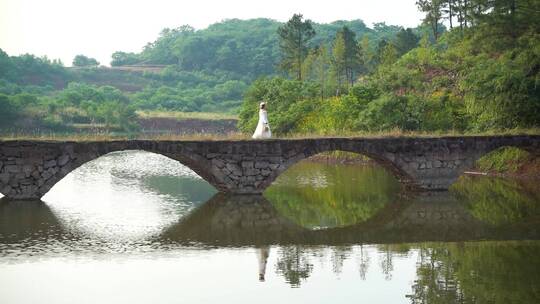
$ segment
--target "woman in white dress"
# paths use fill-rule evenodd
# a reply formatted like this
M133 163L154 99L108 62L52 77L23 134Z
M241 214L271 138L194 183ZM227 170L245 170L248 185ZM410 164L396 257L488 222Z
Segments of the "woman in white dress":
M266 103L261 101L260 106L259 115L259 119L258 124L254 133L252 137L254 139L263 139L270 138L271 136L271 132L269 124L268 119L266 108Z

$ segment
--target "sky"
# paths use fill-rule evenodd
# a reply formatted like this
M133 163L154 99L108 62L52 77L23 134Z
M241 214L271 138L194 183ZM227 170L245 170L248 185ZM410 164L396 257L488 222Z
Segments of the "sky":
M98 59L102 65L109 65L111 54L116 51L139 52L144 45L155 40L162 29L166 27L173 28L187 24L199 29L205 28L209 25L227 19L246 19L264 17L286 22L294 13L301 13L306 18L318 23L326 23L338 20L362 19L369 27L375 22L412 27L419 25L422 16L415 6L416 0L271 0L264 1L250 0L175 0L154 0L150 1L130 0L0 0L0 48L10 55L29 53L54 59L59 58L69 67L75 55L82 54Z

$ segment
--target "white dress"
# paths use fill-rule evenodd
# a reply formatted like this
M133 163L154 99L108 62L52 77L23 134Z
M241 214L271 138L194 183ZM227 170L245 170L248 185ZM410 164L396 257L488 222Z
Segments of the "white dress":
M259 119L258 124L252 138L257 139L263 139L270 138L271 136L271 132L269 124L267 115L267 111L263 109L260 109L259 114Z

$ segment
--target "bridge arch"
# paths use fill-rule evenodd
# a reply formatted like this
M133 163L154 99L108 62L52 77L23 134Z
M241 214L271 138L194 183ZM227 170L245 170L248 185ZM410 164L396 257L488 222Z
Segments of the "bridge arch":
M74 169L63 177L59 178L56 182L44 195L44 200L48 200L63 192L68 195L76 195L76 192L72 192L64 186L69 185L74 186L78 189L85 191L85 189L95 189L96 181L99 185L101 181L108 181L109 177L115 180L119 179L122 185L129 180L133 181L138 180L137 185L137 189L132 189L134 193L138 193L139 187L148 188L152 192L157 191L164 194L171 194L176 193L190 196L194 194L187 185L198 186L192 189L206 189L211 192L216 192L215 187L207 182L197 173L181 162L159 153L150 152L142 150L121 150L107 153L92 159ZM177 186L173 188L169 187L161 188L160 184L156 184L154 177L164 178L168 181L177 181ZM183 178L195 178L199 181L186 181L186 183L182 183ZM88 179L88 183L95 183L89 187L85 187L85 179ZM67 184L62 182L67 179L70 181ZM206 191L202 191L201 195L203 198ZM61 189L57 187L61 184L63 185ZM114 191L114 187L107 191ZM102 186L107 188L107 184ZM73 180L73 176L78 176L74 179ZM146 179L147 176L152 179Z
M361 150L348 147L333 147L323 146L305 150L296 156L286 160L277 168L270 175L260 186L265 189L271 185L280 175L296 164L311 157L324 153L338 151L351 153L361 155L367 157L389 172L404 186L412 188L414 187L414 181L406 171L392 160L390 156L375 154Z
M220 190L215 178L211 171L211 164L203 157L194 153L175 153L169 149L164 149L151 145L147 146L143 145L132 146L127 142L102 142L98 143L72 143L60 146L44 144L38 155L32 155L32 151L20 151L27 159L23 162L19 162L15 159L12 164L3 165L0 172L0 193L7 197L17 199L39 199L47 193L56 184L66 176L84 164L114 152L125 151L143 151L162 155L179 162L190 169L215 188Z

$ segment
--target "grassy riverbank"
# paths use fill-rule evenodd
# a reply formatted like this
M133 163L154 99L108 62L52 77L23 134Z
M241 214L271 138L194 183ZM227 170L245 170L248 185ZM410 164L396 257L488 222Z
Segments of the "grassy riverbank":
M526 179L533 178L540 178L540 157L539 157L528 152L514 147L503 147L492 152L479 159L476 163L476 169L486 175L495 176L515 178L522 178Z

